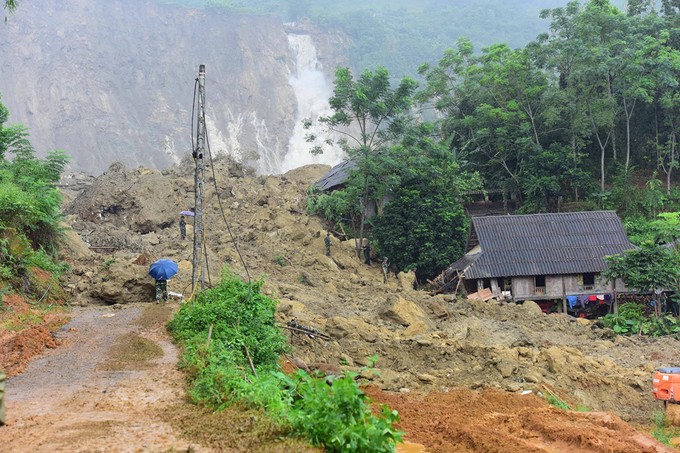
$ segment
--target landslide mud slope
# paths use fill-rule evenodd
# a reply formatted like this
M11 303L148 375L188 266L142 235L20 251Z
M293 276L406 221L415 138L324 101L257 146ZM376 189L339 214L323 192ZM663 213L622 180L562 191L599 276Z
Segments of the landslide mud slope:
M347 368L359 371L377 354L375 373L364 373L380 389L393 392L443 392L462 387L476 389L493 388L513 392L531 390L535 395L550 390L573 406L582 405L597 411L611 411L626 420L648 421L658 406L649 394L653 369L674 363L680 343L673 339L621 338L586 321L541 313L535 304L520 305L461 301L450 295L432 296L412 288L413 275L403 273L383 284L379 263L369 267L354 257L354 241L333 237L331 257L324 256L325 227L318 218L306 215L306 189L327 170L326 166L307 166L280 176L254 176L235 163L223 160L207 171L206 206L207 281L216 282L225 265L244 278L265 279L264 290L280 301L277 317L283 324L291 319L329 334L330 340L293 335L294 355L309 366L327 369ZM128 169L117 163L76 196L66 209L69 224L90 247L102 253L93 257L82 251L82 265L74 265L74 277L69 286L75 300L80 304L150 301L153 297L153 282L146 274L149 263L160 257L178 260L181 273L169 283L169 290L189 296L191 284L192 232L189 226L189 241L179 239L178 212L193 206L193 166L188 161L183 166L162 172L142 168Z
M429 296L426 292L412 290L412 275L402 274L383 283L378 263L368 267L354 257L354 241L334 238L330 258L324 255L325 225L305 213L306 189L328 169L324 166L307 166L280 176L253 176L236 164L225 160L215 163L215 182L209 169L206 194L207 281L216 281L225 265L245 278L265 279L265 291L280 300L278 317L282 323L296 318L298 322L329 334L331 341L294 336L295 355L309 365L320 363L357 369L370 363L368 358L378 354L376 384L386 391L443 391L454 387L497 388L511 391L530 390L543 393L545 385L569 403L617 413L627 419L646 420L658 406L649 396L653 368L671 364L680 344L674 339L649 340L614 337L611 331L593 326L590 322L542 314L537 306L459 301L450 295ZM149 262L164 256L180 262L180 274L170 282L169 290L188 295L191 286L192 230L187 241L179 239L178 212L193 206L193 165L162 172L143 169L128 169L116 163L68 206L69 222L89 245L104 253L107 262L94 269L83 267L71 286L75 297L82 302L124 303L152 299L153 282L146 274ZM237 254L232 235L242 255Z

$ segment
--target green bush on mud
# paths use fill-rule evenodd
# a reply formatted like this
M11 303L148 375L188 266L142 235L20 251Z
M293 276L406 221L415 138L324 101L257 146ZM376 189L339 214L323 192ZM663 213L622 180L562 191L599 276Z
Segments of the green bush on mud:
M210 326L213 325L209 352L213 362L231 366L249 368L249 363L246 352L248 351L256 368L276 369L280 354L288 350L288 345L285 337L275 325L274 316L276 302L260 292L263 282L245 283L232 274L225 273L218 287L201 292L193 303L184 304L168 326L170 331L176 339L189 344L207 343Z
M225 273L219 286L202 292L194 302L183 305L168 325L170 332L185 348L179 365L187 371L191 384L189 394L194 401L217 410L238 403L250 408L264 409L269 417L292 435L306 437L313 445L323 445L326 452L393 452L403 434L392 427L398 420L398 413L383 405L380 416L375 416L371 411L369 399L359 387L353 374L345 374L330 381L300 371L290 377L279 371L279 354L289 351L288 343L274 321L275 301L260 293L262 282L247 284L231 274ZM253 374L246 353L246 347L251 357L257 374ZM208 333L212 324L213 328L209 342Z
M600 319L606 327L611 328L615 333L625 335L643 334L655 337L680 333L680 321L671 315L666 315L658 317L650 316L645 315L645 306L637 303L627 303L620 306L617 314L608 314Z

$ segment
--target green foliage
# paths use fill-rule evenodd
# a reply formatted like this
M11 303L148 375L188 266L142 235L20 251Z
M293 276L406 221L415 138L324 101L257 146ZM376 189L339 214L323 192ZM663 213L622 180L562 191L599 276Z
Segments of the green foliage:
M284 257L280 255L277 255L274 259L274 264L275 262L278 266L282 267L286 265L286 261Z
M383 215L376 220L373 235L381 255L389 257L390 261L400 269L416 268L419 277L431 278L464 253L465 242L467 235L468 222L461 203L452 196L438 190L443 186L435 180L421 181L419 185L402 186L396 191L394 200L386 205Z
M627 234L630 240L633 244L640 245L646 242L652 242L658 244L666 244L673 246L680 237L680 212L669 212L659 214L655 219L649 220L643 217L633 217L624 222L624 226Z
M546 401L550 404L560 409L565 410L572 410L571 406L567 403L555 395L550 393L549 392L546 396Z
M343 67L336 70L333 96L328 100L333 113L319 118L319 122L327 127L330 132L341 134L343 138L336 142L349 156L353 166L347 168L349 175L342 193L327 198L320 195L313 198L311 209L328 211L330 223L348 218L358 240L356 250L357 257L365 237L367 206L373 201L380 203L395 181L386 155L389 145L398 141L411 121L408 115L417 83L405 76L396 87L392 87L388 72L384 67L377 67L375 71L365 70L356 79L349 67ZM316 145L312 151L321 153L322 145Z
M622 279L627 287L649 292L656 290L671 289L678 288L680 277L680 254L674 252L670 249L651 242L644 242L639 247L625 252L621 255L604 257L608 268L601 274L610 280Z
M307 213L311 215L318 215L327 221L330 225L330 229L334 229L339 225L353 229L360 216L360 210L356 201L360 198L359 188L357 184L350 184L342 190L336 190L329 193L323 192L313 187L309 189L308 194Z
M268 415L282 427L282 432L303 436L330 452L392 452L403 434L392 427L398 420L398 414L383 406L380 417L372 414L368 398L359 388L354 374L346 374L332 378L329 384L325 378L312 376L300 370L291 377L278 371L279 354L288 350L288 346L274 319L275 301L260 293L262 282L247 284L226 271L219 286L200 293L195 301L183 305L167 326L174 338L182 343L185 348L179 365L187 371L191 382L190 395L193 400L216 409L239 403L251 408L265 409ZM252 359L256 374L249 368L248 353ZM207 337L212 325L212 336Z
M223 276L219 286L201 292L194 303L183 305L168 326L173 335L179 340L190 343L206 343L209 329L212 324L211 353L218 352L220 356L223 350L229 353L218 358L218 362L224 360L226 364L244 367L249 367L246 352L247 348L255 366L267 369L276 369L279 355L287 350L286 340L274 323L275 301L260 292L262 282L248 284L243 282L234 275L227 272Z
M392 148L386 155L394 162L391 172L398 177L400 183L391 194L391 199L385 206L382 214L375 219L372 235L380 255L388 257L391 263L401 270L416 269L419 278L432 278L463 254L468 232L468 222L462 203L466 191L479 189L479 176L461 170L452 153L429 138L427 125L422 125L407 133L399 146Z
M600 318L606 327L611 328L615 333L625 335L641 334L655 337L680 333L680 321L675 317L668 315L657 317L652 317L645 315L645 306L635 303L627 303L620 306L617 314L609 314Z
M53 151L43 160L36 158L34 150L28 139L28 134L22 126L4 126L9 114L4 105L0 104L0 278L15 285L21 284L27 268L36 267L58 274L64 272L66 268L54 260L63 232L59 223L62 217L61 210L62 199L56 185L68 160L63 151Z
M658 410L653 413L652 420L655 428L651 431L651 435L660 442L666 445L671 445L670 440L680 435L680 430L676 427L669 427L667 417L665 411Z
M345 375L335 378L329 386L323 379L311 378L303 373L298 373L295 391L299 396L293 403L293 408L288 416L295 431L310 439L313 445L323 445L327 452L393 452L397 442L401 441L403 433L399 432L393 428L393 424L399 421L398 413L382 405L379 418L372 414L368 398L358 387L352 375Z
M57 278L66 273L69 269L69 265L66 263L57 262L54 258L41 249L31 252L26 259L25 264L28 267L36 267L42 269L51 273L53 277Z

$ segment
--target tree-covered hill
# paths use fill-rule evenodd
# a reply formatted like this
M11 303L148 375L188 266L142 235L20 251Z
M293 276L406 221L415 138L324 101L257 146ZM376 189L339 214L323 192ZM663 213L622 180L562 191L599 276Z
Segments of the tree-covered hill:
M446 48L452 47L459 37L468 36L478 49L499 42L507 43L511 48L523 46L548 28L549 21L540 18L540 10L565 5L565 0L517 0L513 1L495 0L375 0L367 1L355 0L337 1L323 0L161 0L170 3L181 4L192 7L208 7L226 10L265 14L269 13L278 14L288 21L297 21L307 19L323 27L336 28L345 32L354 40L350 53L353 67L358 70L379 65L384 66L395 76L408 74L413 75L419 64L436 60Z

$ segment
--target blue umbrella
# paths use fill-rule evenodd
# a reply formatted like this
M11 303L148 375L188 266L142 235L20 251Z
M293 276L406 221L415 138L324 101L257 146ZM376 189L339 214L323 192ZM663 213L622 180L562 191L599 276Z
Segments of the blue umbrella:
M166 259L159 259L150 265L148 274L157 280L167 280L173 277L178 271L178 264L172 260Z
M195 213L191 211L181 211L180 214L181 215L194 217L195 215Z

